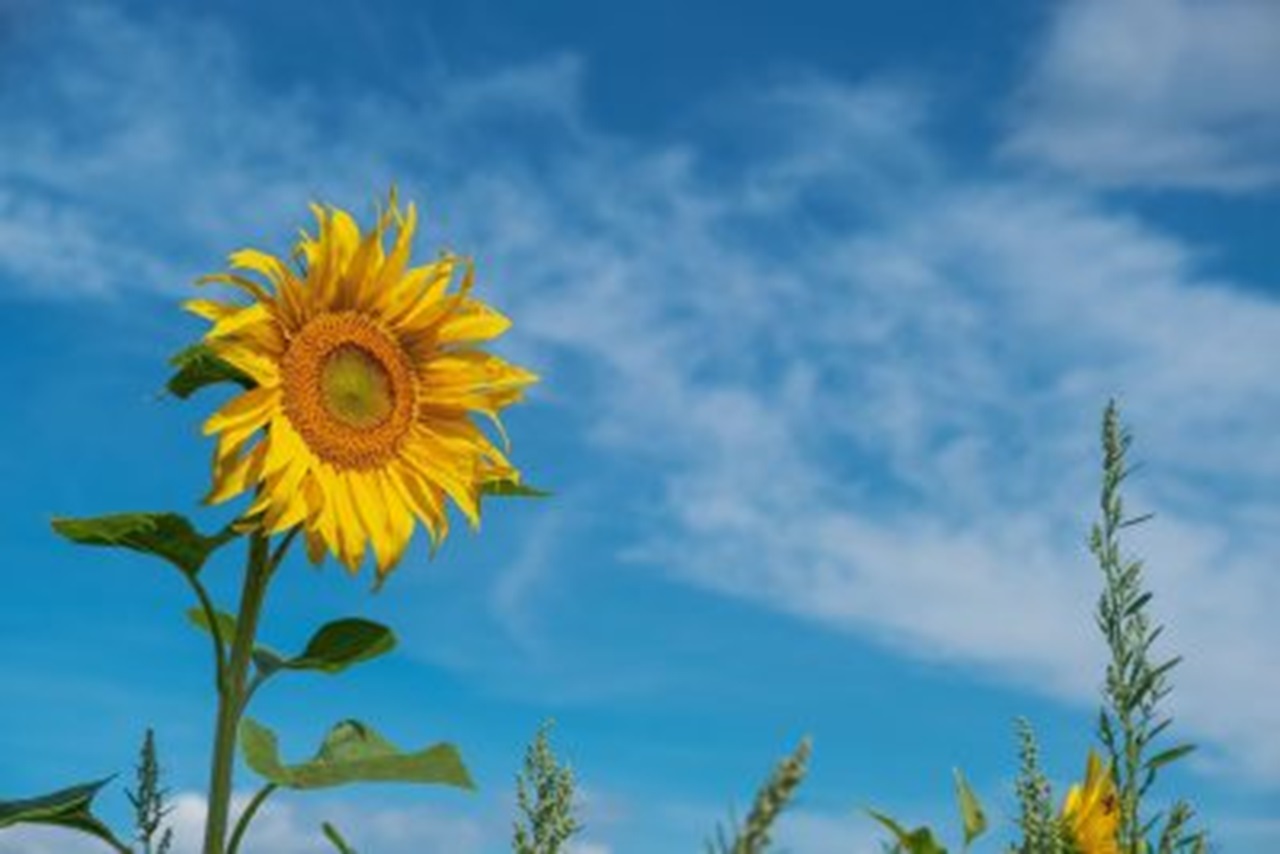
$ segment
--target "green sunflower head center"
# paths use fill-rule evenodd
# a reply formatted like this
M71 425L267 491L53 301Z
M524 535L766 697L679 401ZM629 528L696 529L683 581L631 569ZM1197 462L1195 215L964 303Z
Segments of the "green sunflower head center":
M332 417L353 428L366 429L382 424L390 417L395 406L395 399L392 379L387 369L373 353L356 344L343 344L329 353L322 366L320 379L322 404Z

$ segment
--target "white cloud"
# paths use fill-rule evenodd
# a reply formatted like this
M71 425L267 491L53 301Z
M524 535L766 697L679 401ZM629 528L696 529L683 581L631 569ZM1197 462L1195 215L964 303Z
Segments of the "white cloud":
M1230 190L1247 190L1273 186L1280 180L1280 94L1273 82L1280 77L1280 6L1265 0L1069 0L1060 5L1019 100L1006 152L1035 160L1098 184Z
M1178 722L1222 749L1224 768L1273 784L1280 779L1280 701L1268 664L1280 634L1259 603L1276 600L1277 534L1245 524L1280 512L1267 488L1280 472L1274 433L1280 401L1271 373L1280 339L1280 306L1202 278L1191 250L1137 220L1062 189L1014 182L967 185L950 178L931 144L921 94L883 83L855 87L824 79L794 82L744 96L712 132L734 135L761 113L788 119L728 163L693 143L647 146L594 131L577 101L578 66L568 59L424 90L421 104L360 98L322 109L304 92L266 95L245 78L227 40L195 26L178 40L141 37L130 22L100 10L75 19L68 37L93 71L30 76L58 110L83 110L102 136L89 158L81 142L40 123L21 98L0 101L0 110L27 120L1 124L0 199L74 238L61 263L103 272L93 281L52 269L50 287L106 290L177 285L139 269L117 240L121 220L163 227L153 262L171 270L233 247L246 234L280 234L312 187L360 201L391 173L432 189L450 235L482 256L482 275L521 325L513 340L558 379L546 394L582 416L603 469L626 457L654 470L645 507L611 496L609 510L635 519L633 556L660 564L676 577L846 630L872 634L914 654L967 663L1081 704L1093 700L1102 656L1088 616L1098 580L1081 546L1093 492L1097 411L1109 393L1121 392L1148 467L1132 504L1163 513L1144 539L1157 611L1187 661L1176 673ZM490 130L515 102L525 111L528 146L495 146ZM542 564L536 552L495 593L512 614ZM39 262L31 238L0 244L0 265L10 273ZM170 87L144 109L127 84L145 73ZM287 163L272 155L281 123L289 127ZM179 96L218 80L198 109Z

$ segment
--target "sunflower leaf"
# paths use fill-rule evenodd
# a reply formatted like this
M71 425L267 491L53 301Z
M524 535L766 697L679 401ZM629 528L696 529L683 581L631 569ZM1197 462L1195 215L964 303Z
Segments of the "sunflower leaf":
M93 799L101 788L113 778L109 777L98 781L77 785L34 798L0 802L0 829L21 823L46 824L79 831L124 848L107 827L92 814L91 807Z
M260 646L255 646L251 654L254 664L260 674L264 677L270 676L284 667L287 660L276 652L268 648Z
M346 618L325 624L312 637L301 655L282 661L279 666L293 670L314 670L329 673L337 673L353 665L379 656L392 650L396 644L396 637L390 628L376 622L359 618Z
M308 762L287 766L280 761L276 733L249 718L244 718L240 728L240 745L242 754L249 767L269 781L283 787L303 790L324 788L359 782L406 782L449 785L474 790L474 785L455 747L449 744L438 744L413 753L404 753L365 724L354 720L344 720L331 729L314 758Z
M207 344L198 343L183 350L170 359L170 364L178 370L166 383L166 389L179 399L187 399L195 392L206 386L222 382L234 382L247 389L252 388L257 384L248 375L216 355Z
M286 666L288 660L268 647L255 645L251 652L251 658L256 668L264 677L269 676ZM237 623L235 616L221 610L215 610L214 615L224 646L229 646L236 633ZM204 632L211 633L209 622L203 608L193 607L186 611L187 620L194 626Z
M527 485L513 479L508 478L486 481L480 485L481 494L502 497L519 497L542 498L552 496L551 492Z
M229 644L236 634L237 624L235 617L225 611L215 609L214 616L218 627L219 633L225 644ZM192 607L186 611L187 620L197 628L207 633L212 633L206 614L202 608Z
M51 522L54 531L75 543L126 548L162 558L190 576L197 575L212 552L238 535L228 527L214 536L201 535L185 517L174 513L125 513L93 517L71 518L56 518Z

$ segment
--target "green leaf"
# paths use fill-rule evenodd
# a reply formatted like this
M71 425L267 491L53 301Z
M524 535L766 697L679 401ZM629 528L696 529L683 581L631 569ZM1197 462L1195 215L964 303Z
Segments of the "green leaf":
M328 822L322 822L322 829L325 836L335 847L342 854L357 854L354 848L350 846L333 825Z
M947 854L946 849L937 843L929 829L923 826L911 831L906 830L894 820L886 815L868 809L867 812L894 834L899 844L905 848L909 854Z
M84 518L55 518L51 525L57 533L76 543L126 548L162 558L189 575L197 575L212 552L238 535L228 527L214 536L201 535L186 518L176 513L126 513Z
M379 656L393 649L396 644L395 634L389 628L376 622L359 618L347 618L328 623L320 628L308 643L301 655L282 662L280 666L294 670L316 670L328 673L337 673L353 665Z
M234 637L237 629L236 619L230 613L220 610L214 610L214 616L224 645L229 645ZM189 622L206 633L212 633L205 611L199 607L192 607L187 610L186 615Z
M1123 612L1123 617L1127 618L1132 616L1136 613L1148 602L1153 598L1153 592L1144 592L1135 599Z
M527 485L512 479L498 479L484 482L481 486L481 494L502 497L521 497L542 498L552 496L551 492Z
M278 653L268 647L255 645L251 652L251 659L262 677L269 676L286 666L287 660ZM229 648L237 630L237 622L234 616L222 610L215 610L214 615L224 647ZM204 632L211 633L207 617L203 609L198 607L192 607L185 612L189 622Z
M254 771L269 781L293 789L318 789L358 782L406 782L449 785L466 789L475 789L455 747L449 744L438 744L413 753L404 753L365 724L354 720L342 721L331 729L315 757L307 762L290 766L284 765L279 758L277 737L270 729L246 717L240 727L240 746L245 761Z
M1152 771L1160 767L1168 764L1190 753L1196 749L1195 744L1184 744L1161 752L1151 757L1144 762L1144 767Z
M273 674L286 666L288 660L267 647L255 646L251 653L251 658L260 674L265 677Z
M377 657L393 649L397 641L391 629L379 623L359 618L347 618L325 624L311 638L302 654L289 659L266 646L255 646L251 654L253 662L261 674L269 676L283 669L302 671L318 671L331 674L340 672L355 664ZM215 615L223 642L228 646L236 631L236 618L224 611L216 610ZM210 632L208 621L203 608L193 607L186 612L187 619L201 631Z
M183 350L170 359L170 364L178 370L166 383L167 391L181 399L186 399L196 391L206 386L222 382L234 382L247 389L252 388L257 384L249 376L222 359L207 344L199 343Z
M108 777L99 781L77 785L35 798L11 801L0 801L0 829L20 823L46 824L76 830L114 844L121 845L108 828L91 813L92 800L103 786L113 778Z
M962 819L964 835L964 847L967 849L974 839L980 836L987 828L987 820L984 812L977 798L968 785L959 769L953 769L955 777L956 794Z

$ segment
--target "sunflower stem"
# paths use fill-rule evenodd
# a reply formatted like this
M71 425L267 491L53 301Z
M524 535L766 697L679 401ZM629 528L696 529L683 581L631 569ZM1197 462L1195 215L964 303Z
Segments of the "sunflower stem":
M233 830L226 854L238 854L241 842L250 822L264 802L279 787L274 783L269 783L258 791L240 816Z
M205 588L195 576L183 573L197 597L209 629L212 644L215 669L215 686L220 690L225 680L227 666L225 646L228 639L222 637L221 627L216 615L216 610Z
M272 572L283 556L282 550L274 556L269 555L269 540L267 535L256 531L251 535L248 561L234 637L228 662L219 686L219 697L209 791L208 812L203 853L208 854L225 854L225 848L234 763L237 730L246 697L246 680L259 618Z

